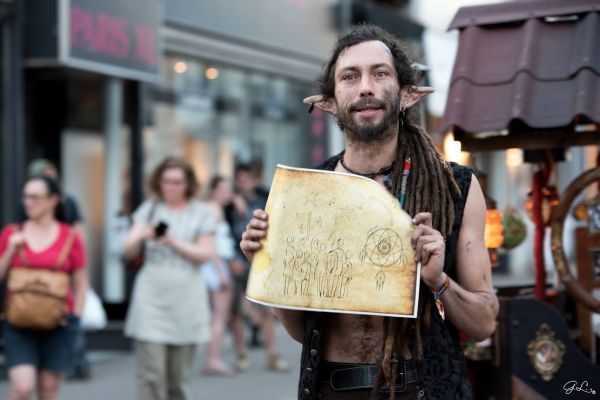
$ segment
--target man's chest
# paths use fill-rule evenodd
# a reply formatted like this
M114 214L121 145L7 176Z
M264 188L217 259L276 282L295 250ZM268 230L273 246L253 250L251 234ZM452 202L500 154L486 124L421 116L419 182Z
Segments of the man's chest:
M374 363L381 352L381 347L383 339L383 317L370 316L366 315L338 314L332 314L328 317L324 340L322 344L322 350L325 360L339 362L366 363Z

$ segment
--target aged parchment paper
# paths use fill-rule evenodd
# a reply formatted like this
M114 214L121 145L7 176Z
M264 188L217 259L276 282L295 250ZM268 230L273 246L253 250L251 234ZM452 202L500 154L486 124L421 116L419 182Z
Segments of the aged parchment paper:
M293 168L279 165L276 170L266 208L269 218L268 236L263 242L263 249L255 255L250 273L246 296L252 301L284 308L409 317L416 317L420 277L420 265L416 265L410 240L414 227L412 220L401 208L397 199L387 192L383 186L369 179L354 175L327 171Z

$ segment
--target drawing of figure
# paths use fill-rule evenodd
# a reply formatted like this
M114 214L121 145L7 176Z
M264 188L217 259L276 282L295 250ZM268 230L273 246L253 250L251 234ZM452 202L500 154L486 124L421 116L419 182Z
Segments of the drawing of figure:
M327 246L325 242L316 240L318 241L313 242L312 263L312 277L311 282L314 282L314 289L312 289L314 294L320 297L326 297L327 279L326 281L327 273L327 263L328 265L327 256Z
M284 280L284 295L289 295L291 290L293 290L293 294L296 294L297 287L295 280L294 272L296 261L296 250L294 246L294 238L290 236L287 240L286 257L285 255L283 272Z
M322 255L326 249L326 244L317 239L313 239L312 242L310 260L310 269L309 274L308 285L306 290L308 294L313 292L313 289L316 285L316 293L318 294L319 290L318 283L321 275L321 271L319 271L320 259Z
M348 293L348 286L352 278L352 263L350 262L349 251L347 251L345 257L346 257L343 266L341 276L341 281L340 298L346 297Z
M298 240L300 246L304 246L307 245L311 236L311 222L312 216L310 212L304 215L298 214L303 221L299 227Z
M323 295L326 297L332 297L334 282L333 276L338 267L338 258L335 250L330 250L327 256L326 263L326 269L323 275Z
M312 267L311 262L311 252L305 251L301 260L296 263L296 275L297 277L296 282L300 282L300 294L305 296L308 295L308 291L310 282L310 275Z
M328 252L327 261L327 265L325 277L326 297L332 298L334 297L341 298L343 280L342 276L344 275L345 267L348 262L348 257L343 248L344 243L343 239L339 238L336 243L336 248Z
M378 291L381 291L383 288L385 281L385 273L381 272L383 271L382 270L378 271L375 277L376 281L376 287Z
M377 290L383 290L385 279L385 275L384 268L394 265L398 263L404 265L406 262L402 242L398 234L392 230L387 228L375 228L369 233L362 251L360 257L363 262L367 261L379 267L379 271L376 273L375 280Z
M344 218L341 214L335 214L333 218L334 221L332 227L331 231L329 233L330 237L334 237L337 233L338 227L339 229L340 221L343 217Z

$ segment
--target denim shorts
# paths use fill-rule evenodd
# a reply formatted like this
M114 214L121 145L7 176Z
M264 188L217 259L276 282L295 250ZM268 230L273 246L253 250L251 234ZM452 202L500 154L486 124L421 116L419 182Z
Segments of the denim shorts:
M80 327L79 317L69 316L67 325L58 327L51 330L32 330L16 328L7 321L4 322L4 341L5 363L7 369L20 365L32 365L41 370L49 370L58 373L65 373L69 371L73 362L76 337Z
M210 292L216 292L220 287L220 278L217 265L212 261L207 261L201 265L203 277ZM228 262L226 260L222 260L222 266L224 270L223 273L230 284L232 280L231 273L228 266Z

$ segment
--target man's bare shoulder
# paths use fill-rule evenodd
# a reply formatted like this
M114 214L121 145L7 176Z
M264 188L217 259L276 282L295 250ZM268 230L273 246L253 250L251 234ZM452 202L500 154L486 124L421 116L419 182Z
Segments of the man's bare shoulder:
M484 234L485 228L486 206L484 195L480 185L475 175L472 175L470 188L466 200L465 208L456 250L456 269L459 282L466 289L481 289L482 287L488 289L491 282L491 269L489 255L485 245Z

